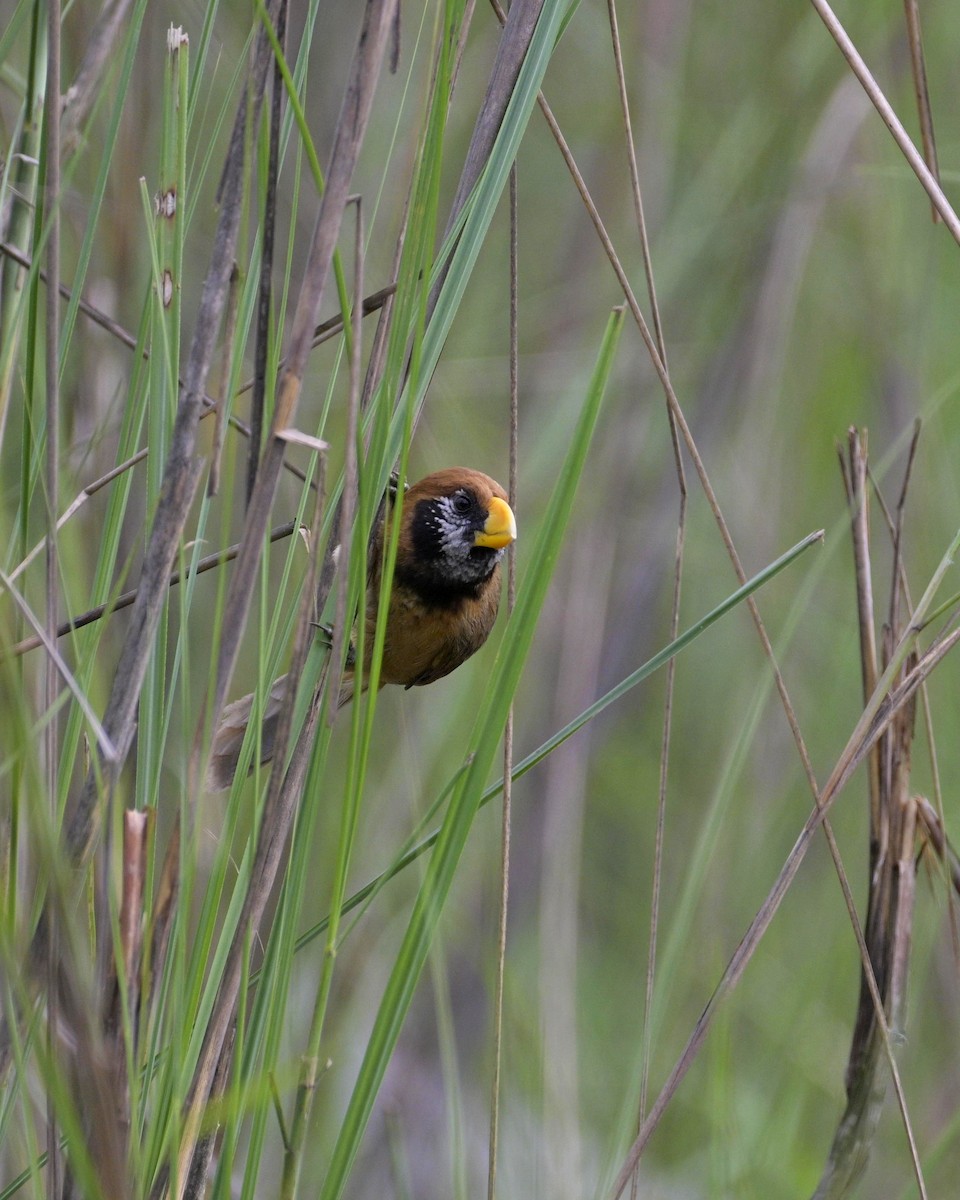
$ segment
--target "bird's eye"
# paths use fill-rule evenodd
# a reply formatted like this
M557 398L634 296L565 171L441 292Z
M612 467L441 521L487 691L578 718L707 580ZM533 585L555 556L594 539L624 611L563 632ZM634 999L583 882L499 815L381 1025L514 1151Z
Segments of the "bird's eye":
M458 513L463 514L469 511L472 506L470 498L464 492L458 492L453 497L452 501L454 510Z

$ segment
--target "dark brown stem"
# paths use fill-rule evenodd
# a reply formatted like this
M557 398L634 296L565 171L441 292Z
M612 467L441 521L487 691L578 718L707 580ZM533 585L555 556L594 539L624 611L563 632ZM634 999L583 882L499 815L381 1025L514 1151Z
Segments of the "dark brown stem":
M261 451L269 350L273 268L276 220L277 183L279 164L280 123L283 103L283 81L279 63L274 61L269 132L269 146L266 194L264 198L263 223L263 242L261 255L255 351L255 373L251 407L246 496L248 504L252 495ZM287 0L281 1L277 18L276 34L280 46L285 48Z
M138 594L138 589L132 589L118 596L114 601L97 606L63 622L58 627L56 633L57 639L134 604ZM192 578L233 560L239 551L239 543L225 549L215 552L201 559L194 570L187 572L187 577ZM24 639L13 646L10 651L11 658L21 655L42 645L42 640L38 635ZM271 543L289 536L298 528L294 520L273 529L270 534ZM170 588L176 586L182 581L181 571L173 571L169 581Z

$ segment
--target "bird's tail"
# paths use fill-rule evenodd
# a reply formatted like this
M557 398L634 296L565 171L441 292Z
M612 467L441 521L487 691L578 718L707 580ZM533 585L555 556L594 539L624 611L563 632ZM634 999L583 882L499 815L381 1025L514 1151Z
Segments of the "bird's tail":
M210 759L205 780L205 788L209 791L222 791L231 788L237 768L243 742L253 709L254 693L250 693L224 708L221 720L213 739ZM261 722L260 765L270 762L273 758L277 733L289 676L285 674L274 681L265 705ZM354 697L355 687L353 672L348 670L344 675L338 699L338 708L342 707Z

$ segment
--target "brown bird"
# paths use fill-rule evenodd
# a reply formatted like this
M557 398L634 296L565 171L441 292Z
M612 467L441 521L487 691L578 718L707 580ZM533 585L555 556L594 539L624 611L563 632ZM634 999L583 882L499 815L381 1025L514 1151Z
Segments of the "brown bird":
M516 539L516 522L503 488L489 476L469 468L453 467L426 476L403 493L398 549L390 597L379 685L397 684L407 688L429 684L454 671L484 644L496 620L501 590L500 564L506 547ZM214 739L206 786L213 791L231 786L252 705L252 695L227 707ZM377 619L386 521L376 523L368 548L368 575L362 688L366 687ZM286 677L274 682L264 715L261 737L261 761L270 761ZM354 696L355 670L346 671L338 702L341 707Z

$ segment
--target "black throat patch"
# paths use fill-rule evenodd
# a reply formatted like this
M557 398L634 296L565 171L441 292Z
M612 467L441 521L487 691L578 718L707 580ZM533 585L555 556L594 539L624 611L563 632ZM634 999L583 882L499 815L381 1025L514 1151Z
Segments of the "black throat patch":
M478 503L473 512L455 513L447 498L421 500L416 505L410 527L412 553L397 563L395 573L397 580L412 590L426 606L438 608L454 608L479 595L495 571L502 556L502 550L473 546L473 537L483 526L486 515Z

